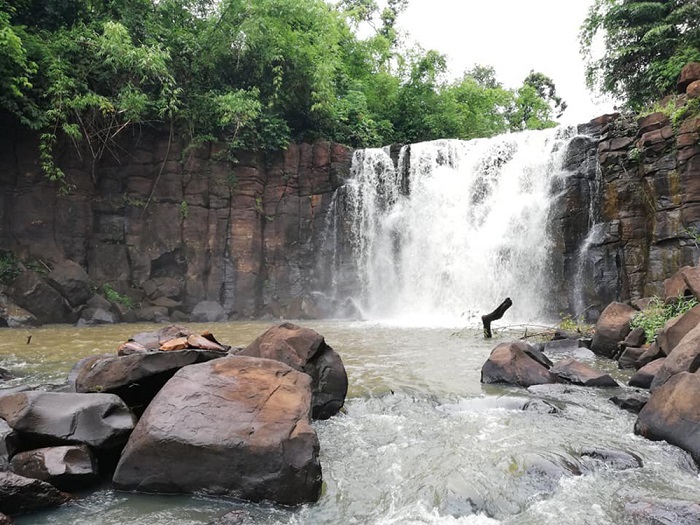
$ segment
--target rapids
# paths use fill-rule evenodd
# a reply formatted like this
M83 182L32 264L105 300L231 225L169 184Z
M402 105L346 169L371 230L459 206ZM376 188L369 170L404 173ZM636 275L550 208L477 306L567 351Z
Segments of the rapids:
M344 412L327 421L313 423L319 435L325 489L319 503L292 509L209 498L180 496L150 496L116 492L106 487L86 494L61 508L17 518L17 525L202 525L232 509L246 509L250 525L354 524L379 525L410 524L615 525L635 523L624 512L624 503L644 497L694 499L700 491L698 472L688 454L670 445L648 441L633 434L634 416L615 407L607 398L626 389L593 389L560 385L528 389L480 384L480 369L495 343L524 334L499 332L494 340L484 341L479 330L446 328L406 328L368 322L317 321L301 323L320 332L340 354L349 374L350 390ZM153 325L120 325L89 328L58 326L21 330L0 329L0 363L20 376L8 384L62 383L73 362L86 355L116 351L117 344L136 332L153 329ZM637 453L644 463L643 468L616 470L597 461L581 458L580 451L587 446ZM223 343L245 346L269 326L269 322L231 323L207 325ZM630 372L616 370L609 360L587 359L588 364L606 369L624 385ZM539 403L540 410L520 410L526 400L548 401L560 410L552 415ZM206 326L188 325L197 330Z

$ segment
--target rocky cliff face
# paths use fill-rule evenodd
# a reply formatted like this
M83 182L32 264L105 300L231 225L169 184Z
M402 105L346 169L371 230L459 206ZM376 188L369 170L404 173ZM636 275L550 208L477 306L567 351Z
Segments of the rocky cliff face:
M67 258L83 266L96 286L106 283L137 301L187 313L200 301L218 301L231 318L265 314L295 316L292 310L302 293L320 288L317 259L330 199L349 169L350 151L342 146L325 142L291 145L286 151L268 155L239 153L236 163L230 161L222 143L191 149L165 135L142 129L121 141L113 154L106 154L94 171L91 163L75 154L75 149L66 147L58 163L64 169L71 191L62 197L54 184L47 183L39 165L35 138L6 129L0 138L0 249L9 250L21 259L38 261L49 268Z
M700 252L700 117L687 118L675 123L664 113L654 113L641 118L627 117L617 114L600 117L581 129L585 135L574 140L567 155L567 165L575 173L563 191L563 198L557 213L560 248L564 254L565 285L569 291L579 287L578 303L570 296L571 311L579 313L587 307L589 317L596 318L602 307L614 300L625 301L656 295L663 296L663 282L684 265L696 265ZM591 146L597 147L591 159Z

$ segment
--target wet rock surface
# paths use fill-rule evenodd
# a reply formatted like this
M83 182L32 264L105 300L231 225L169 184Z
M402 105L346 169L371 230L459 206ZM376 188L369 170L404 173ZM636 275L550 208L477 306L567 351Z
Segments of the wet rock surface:
M35 510L47 507L57 506L69 501L70 497L68 494L61 492L50 484L40 480L27 478L10 472L0 472L0 512L11 515Z
M481 383L503 383L517 385L525 387L556 382L556 377L549 372L546 367L539 363L528 354L531 350L530 346L526 343L515 342L517 343L502 343L494 348L489 358L482 367L481 378Z
M18 453L14 456L10 464L10 469L16 474L29 478L45 481L62 491L72 491L81 489L90 486L98 480L97 460L87 446L62 446L43 448Z
M300 327L291 323L283 323L268 330L237 355L257 357L276 360L307 374L312 378L312 418L317 419L326 419L336 414L343 406L348 387L347 373L340 357L325 341L321 335L310 329Z
M562 381L578 385L592 387L616 387L620 385L609 375L586 365L571 358L555 363L550 372Z
M267 500L290 505L318 500L321 488L321 469L318 457L319 445L315 432L310 425L311 393L311 377L277 361L241 356L234 356L183 368L168 382L143 415L125 448L114 476L114 484L121 489L165 493L204 493L233 496L254 501Z

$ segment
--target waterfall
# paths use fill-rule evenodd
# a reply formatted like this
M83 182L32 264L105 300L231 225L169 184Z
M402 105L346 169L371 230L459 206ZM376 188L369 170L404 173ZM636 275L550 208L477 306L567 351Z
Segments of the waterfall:
M396 170L387 150L373 149L356 151L350 177L344 188L344 205L337 208L345 215L343 233L351 247L352 264L343 264L343 283L353 282L353 289L349 290L367 318L416 325L463 325L478 321L480 315L495 308L505 297L511 297L515 306L508 312L509 321L536 322L547 316L553 246L548 230L548 215L554 197L553 180L567 176L562 167L563 147L574 132L572 128L502 135L494 138L467 141L441 140L416 144L402 150L398 165L407 167L407 173ZM351 280L348 270L356 274Z

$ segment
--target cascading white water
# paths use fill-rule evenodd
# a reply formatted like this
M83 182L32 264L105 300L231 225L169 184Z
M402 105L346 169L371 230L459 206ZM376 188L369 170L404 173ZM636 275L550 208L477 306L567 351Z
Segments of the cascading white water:
M357 151L353 164L353 176L346 186L346 211L351 221L352 242L360 286L357 298L368 318L417 325L464 325L496 307L505 297L511 297L514 305L507 315L511 321L534 322L545 316L552 246L548 234L547 219L553 197L551 189L554 178L564 176L562 169L563 144L573 135L573 130L554 130L503 135L494 138L468 141L444 140L417 144L410 146L410 164L407 181L397 173L387 151L378 149Z

